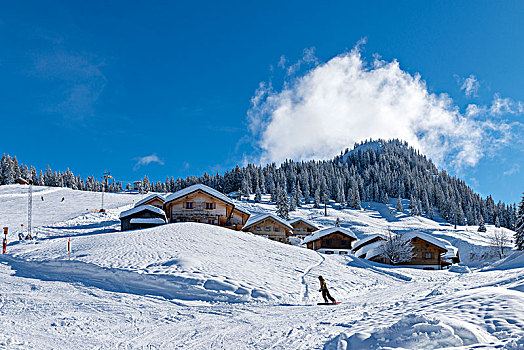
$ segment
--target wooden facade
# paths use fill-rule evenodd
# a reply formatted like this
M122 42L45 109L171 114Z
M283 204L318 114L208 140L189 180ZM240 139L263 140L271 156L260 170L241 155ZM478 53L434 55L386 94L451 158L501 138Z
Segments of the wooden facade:
M164 198L159 195L155 194L147 197L136 203L135 206L146 205L151 205L161 209L163 209L164 203Z
M334 232L327 235L318 238L318 239L308 242L307 243L307 249L317 250L321 249L326 250L351 250L352 242L356 240L356 239L340 232Z
M293 234L299 236L305 236L309 235L314 232L319 230L319 228L304 220L299 218L300 219L290 220L290 224L293 228Z
M196 222L222 226L238 230L242 228L250 216L249 212L236 208L234 204L207 192L201 186L193 191L177 198L173 200L166 200L164 207L169 223L182 222Z
M275 218L271 215L262 215L260 220L254 221L244 228L243 231L250 232L257 235L265 236L270 239L279 242L288 243L288 238L292 232L292 227L288 224L287 226L279 220Z
M15 179L15 183L17 184L24 185L29 185L29 182L23 178L19 177L20 178Z
M413 253L416 255L408 262L404 262L399 265L421 265L419 266L433 265L437 269L441 269L441 255L447 252L447 250L442 248L423 239L419 237L413 237L410 242L414 245Z

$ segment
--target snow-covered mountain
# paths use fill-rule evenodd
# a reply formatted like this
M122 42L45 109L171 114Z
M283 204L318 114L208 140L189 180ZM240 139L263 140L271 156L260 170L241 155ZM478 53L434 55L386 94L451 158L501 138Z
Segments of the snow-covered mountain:
M524 254L512 252L505 260L487 264L478 260L480 255L487 256L489 239L474 227L459 226L456 230L438 218L414 217L393 211L395 203L364 202L363 210L328 208L328 216L310 204L291 213L293 217L304 217L320 226L332 226L337 218L360 237L390 229L397 232L421 231L449 241L459 248L466 265L455 271L427 271L381 265L350 256L328 256L302 248L278 243L248 233L197 223L171 224L149 229L119 232L118 214L146 196L137 194L105 194L107 214L90 211L99 207L100 193L76 191L62 188L35 187L34 225L39 233L39 240L16 242L16 229L26 220L27 186L0 186L0 225L10 225L8 254L1 256L0 275L2 346L8 348L83 348L254 349L266 348L285 349L363 349L390 348L428 349L445 348L498 348L518 349L524 346ZM337 306L319 307L318 275L325 276L332 295L343 303ZM273 212L276 208L263 197L262 203L242 202L253 213ZM69 237L72 245L71 261L66 248Z

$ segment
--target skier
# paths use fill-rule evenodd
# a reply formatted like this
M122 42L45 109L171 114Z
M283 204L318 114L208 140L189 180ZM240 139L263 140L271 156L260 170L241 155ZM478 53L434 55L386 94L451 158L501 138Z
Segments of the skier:
M318 278L320 282L320 287L319 291L322 292L322 295L326 304L330 302L328 301L331 300L332 303L336 303L336 301L330 294L328 290L326 282L323 278L322 276L318 276Z
M19 232L18 236L19 240L19 241L23 240L24 236L23 232Z

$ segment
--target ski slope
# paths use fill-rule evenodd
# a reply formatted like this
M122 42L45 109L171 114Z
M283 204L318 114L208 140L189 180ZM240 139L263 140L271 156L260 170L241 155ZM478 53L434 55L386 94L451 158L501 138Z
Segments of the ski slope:
M119 232L118 214L144 196L135 194L112 194L108 200L109 213L83 212L84 203L96 204L100 194L62 189L47 194L46 201L54 192L60 200L65 192L71 209L61 212L50 204L41 208L37 219L40 238L34 241L10 241L7 254L0 258L0 326L3 331L0 348L25 349L117 348L182 349L366 349L389 348L420 349L454 348L461 349L523 349L524 342L524 254L516 251L503 260L487 264L471 261L470 269L457 269L462 273L446 271L427 271L381 265L350 256L323 255L307 249L274 242L248 233L197 223L170 224L150 229ZM305 217L321 226L330 226L339 217L343 226L351 228L359 237L391 229L409 232L417 229L462 244L471 251L487 249L487 239L470 228L459 227L456 231L440 222L391 212L388 205L364 202L367 211L338 210L334 204L323 217L323 209L301 208L291 215ZM22 187L0 186L0 194L9 194L9 200L0 199L0 221L19 220L16 213L7 211L10 205L22 207L28 202ZM317 275L324 275L333 296L343 303L335 307L315 305L320 299ZM274 208L271 204L242 203L255 213L269 212ZM65 247L70 236L72 247L71 261ZM43 192L54 188L38 188Z

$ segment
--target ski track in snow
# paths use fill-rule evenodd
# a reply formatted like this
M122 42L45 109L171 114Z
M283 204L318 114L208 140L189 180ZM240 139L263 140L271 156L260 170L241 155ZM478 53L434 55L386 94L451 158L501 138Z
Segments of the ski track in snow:
M524 254L515 253L503 261L469 273L455 273L447 271L427 271L385 266L349 256L331 256L274 242L249 234L201 224L176 224L145 230L119 232L118 214L144 196L134 194L106 194L108 213L86 212L86 207L96 208L101 194L35 186L36 210L35 224L42 238L31 242L16 242L14 230L9 235L8 255L0 257L0 325L4 335L0 342L0 348L19 349L33 348L44 349L94 348L201 349L359 349L398 348L421 349L450 348L465 349L524 349ZM333 225L337 217L360 237L370 233L383 232L388 226L397 231L417 230L446 239L459 246L467 261L469 254L486 252L487 240L472 228L453 230L439 222L392 213L391 205L363 203L366 211L328 209L328 217L323 216L323 209L302 208L292 213L325 226ZM23 222L26 214L27 197L24 186L0 186L0 224ZM335 307L314 305L321 297L309 289L318 284L317 275L324 275L333 296L343 303ZM244 203L253 213L273 211L273 205ZM72 243L72 261L67 260L66 243L69 236ZM59 206L62 197L66 197L67 207Z
M320 261L317 263L308 267L306 271L302 274L301 279L302 286L301 293L301 301L304 305L309 298L309 286L307 282L306 281L306 276L315 268L319 266L325 261L325 257L321 254L316 253L319 255Z

